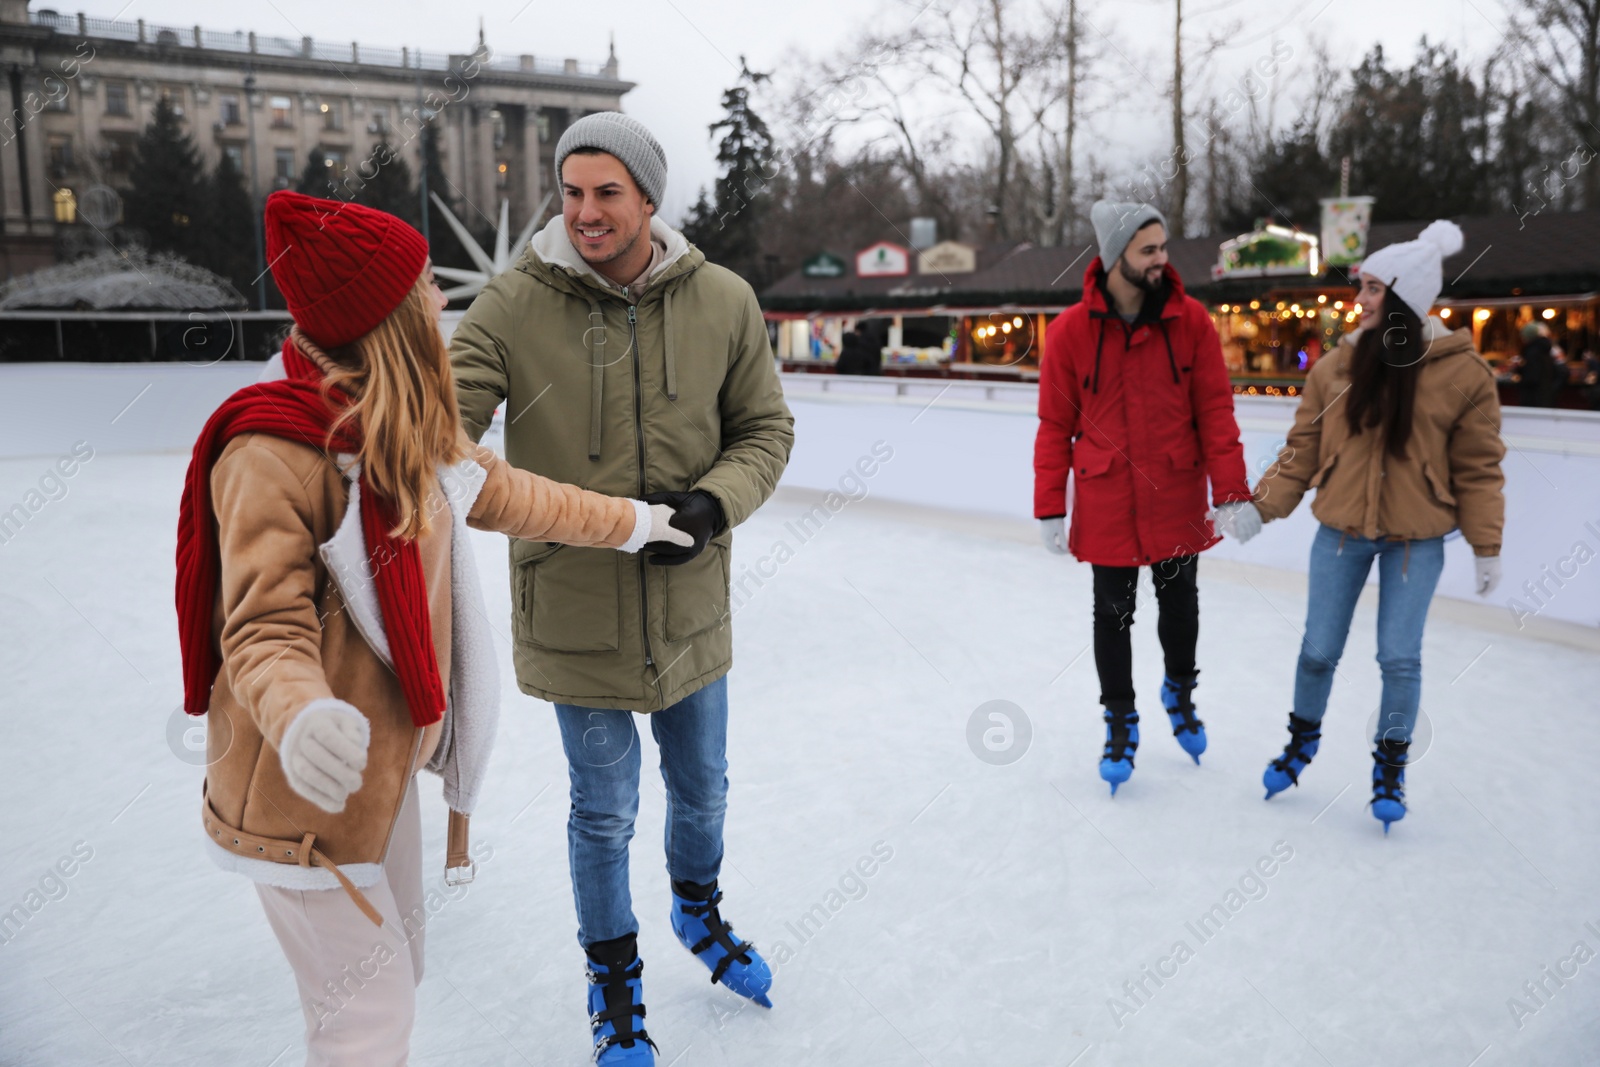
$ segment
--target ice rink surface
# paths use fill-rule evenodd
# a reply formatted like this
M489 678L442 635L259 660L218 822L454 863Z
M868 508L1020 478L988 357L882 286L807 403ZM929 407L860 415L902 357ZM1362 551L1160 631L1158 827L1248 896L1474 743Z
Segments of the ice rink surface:
M1090 651L1089 567L1049 556L1037 544L952 528L864 500L796 532L812 498L784 492L738 532L734 568L771 576L745 580L735 623L725 914L779 964L770 1013L725 993L671 937L660 838L664 802L650 751L632 873L651 1030L665 1065L1377 1065L1569 1067L1600 1058L1600 837L1600 656L1435 613L1425 646L1423 755L1407 776L1410 813L1386 839L1368 811L1369 725L1378 703L1372 602L1359 609L1316 759L1298 788L1263 803L1259 774L1281 746L1304 607L1303 577L1203 559L1199 707L1211 748L1196 768L1163 727L1153 603L1142 604L1134 641L1145 733L1134 776L1113 801L1094 770L1103 736ZM216 870L201 851L200 768L184 746L172 593L175 512L186 456L98 455L0 551L0 700L9 744L0 786L0 913L15 911L0 949L0 1063L28 1067L123 1064L277 1067L300 1063L302 1022L290 976L247 882ZM516 692L505 645L501 740L473 831L494 850L469 889L445 890L441 877L445 813L436 779L423 778L426 869L434 895L412 1062L418 1066L583 1064L590 1048L565 849L566 770L550 708ZM476 534L491 619L507 635L509 602L503 539ZM20 501L51 461L0 459L0 503ZM973 715L989 701L1011 701L1009 738L1001 721Z

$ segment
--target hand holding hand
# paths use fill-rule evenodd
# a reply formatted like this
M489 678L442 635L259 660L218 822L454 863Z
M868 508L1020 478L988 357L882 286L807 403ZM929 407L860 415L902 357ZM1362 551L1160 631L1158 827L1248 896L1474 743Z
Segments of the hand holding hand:
M1216 533L1220 536L1231 536L1242 545L1260 533L1263 523L1258 510L1252 502L1242 501L1223 504L1214 508L1210 514Z
M681 492L660 492L647 494L640 499L653 506L664 505L673 509L669 525L679 533L689 535L690 541L686 544L676 538L648 541L643 549L650 551L649 562L666 566L685 564L698 556L712 537L722 530L725 521L719 504L711 494L701 489Z
M370 723L356 708L340 699L324 698L310 703L297 714L285 732L280 747L280 761L288 784L298 794L329 813L342 812L349 795L360 788L370 739Z

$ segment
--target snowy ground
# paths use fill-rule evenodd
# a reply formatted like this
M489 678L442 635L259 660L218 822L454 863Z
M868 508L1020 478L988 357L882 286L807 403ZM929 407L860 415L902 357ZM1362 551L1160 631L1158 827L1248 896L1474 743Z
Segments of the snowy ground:
M1387 839L1366 810L1367 730L1379 696L1370 602L1359 612L1318 758L1301 787L1264 804L1258 783L1263 763L1281 747L1304 598L1299 576L1203 561L1202 708L1212 747L1197 769L1151 715L1135 776L1113 802L1094 771L1101 737L1089 640L1089 568L1045 555L1025 526L977 528L870 499L846 506L805 543L787 526L814 498L787 492L738 532L736 576L786 541L794 555L741 600L733 677L727 911L742 933L782 958L771 1011L740 1007L670 937L658 777L648 778L633 864L652 1031L668 1064L968 1065L973 1064L1569 1065L1595 1061L1600 1027L1600 807L1590 775L1600 746L1600 661L1594 652L1507 635L1441 611L1428 629L1424 706L1432 741L1410 778L1411 813ZM0 550L0 701L9 749L0 789L0 918L20 905L0 944L0 1065L297 1064L301 1021L290 977L247 883L213 869L200 850L198 768L170 732L181 692L171 603L174 514L185 457L98 454ZM549 709L517 693L504 655L505 725L475 832L495 850L469 891L437 897L412 1063L419 1065L583 1064L589 1046L565 855L565 770ZM975 711L994 699L1016 704L1010 765L984 762L967 740ZM505 553L493 536L478 535L491 616L508 617ZM1135 635L1143 707L1154 710L1161 668L1148 608ZM0 504L16 502L46 474L46 459L0 459ZM429 777L423 817L431 865L442 858L443 806ZM1544 979L1542 1002L1523 986Z

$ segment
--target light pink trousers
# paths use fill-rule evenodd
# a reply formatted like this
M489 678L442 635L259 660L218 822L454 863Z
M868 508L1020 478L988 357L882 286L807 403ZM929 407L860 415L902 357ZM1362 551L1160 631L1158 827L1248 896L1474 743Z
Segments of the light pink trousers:
M421 870L420 812L415 777L408 788L383 867L385 878L362 892L385 919L383 928L376 927L359 909L343 889L298 891L257 884L256 888L270 924L295 975L306 1023L307 1067L405 1067L415 1015L415 989L423 974L423 923L426 915Z

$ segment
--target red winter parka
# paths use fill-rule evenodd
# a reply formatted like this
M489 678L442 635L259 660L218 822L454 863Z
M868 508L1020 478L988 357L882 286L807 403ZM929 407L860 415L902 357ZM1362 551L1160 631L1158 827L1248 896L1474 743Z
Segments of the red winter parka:
M1168 264L1165 273L1167 297L1158 310L1148 301L1135 323L1127 324L1108 302L1103 264L1096 257L1086 272L1082 300L1059 316L1047 329L1041 366L1038 428L1035 450L1035 514L1038 519L1065 515L1068 474L1076 481L1068 548L1077 559L1104 566L1138 566L1202 551L1219 542L1207 520L1207 478L1216 504L1251 500L1230 383L1215 327L1205 307L1185 294L1178 273Z

